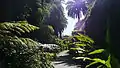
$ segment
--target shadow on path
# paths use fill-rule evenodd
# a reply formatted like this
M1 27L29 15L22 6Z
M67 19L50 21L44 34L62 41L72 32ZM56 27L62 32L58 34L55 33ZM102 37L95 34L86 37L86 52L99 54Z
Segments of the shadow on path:
M76 65L75 61L73 59L72 61L72 56L68 54L68 50L64 51L60 53L57 55L57 59L51 63L53 64L55 68L81 68L80 65Z

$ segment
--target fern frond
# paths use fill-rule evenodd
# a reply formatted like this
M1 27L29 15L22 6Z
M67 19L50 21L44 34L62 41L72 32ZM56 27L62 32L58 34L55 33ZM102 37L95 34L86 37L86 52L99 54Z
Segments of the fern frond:
M8 31L10 34L10 32L13 33L14 32L20 35L23 33L29 32L28 33L37 29L40 29L38 27L28 24L27 21L19 21L16 23L10 23L8 22L0 23L0 30L3 31ZM1 33L2 33L2 32L1 31Z
M85 50L81 48L70 48L70 50L81 51L83 51L84 53Z
M84 68L87 68L99 62L93 62L91 63Z
M79 47L83 47L87 45L85 44L74 44Z
M5 37L0 39L1 44L0 49L6 46L9 47L7 46L12 47L19 47L17 48L21 47L25 47L29 48L38 46L39 45L38 42L31 40L33 39L25 38L19 38L16 36L17 37L5 36L7 37L3 36ZM5 46L2 46L3 45Z
M108 59L105 64L107 67L108 68L112 68L111 65L111 54L110 56L109 54Z
M91 44L95 42L90 38L79 33L78 35L75 35L72 37L79 41L84 42L91 43Z
M99 50L95 50L87 54L89 55L101 53L105 51L105 49L97 49Z

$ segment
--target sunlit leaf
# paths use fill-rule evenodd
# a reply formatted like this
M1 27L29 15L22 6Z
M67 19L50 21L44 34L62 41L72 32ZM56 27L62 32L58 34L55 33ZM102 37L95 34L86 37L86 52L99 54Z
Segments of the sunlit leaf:
M101 53L105 51L104 49L97 49L99 50L95 50L89 53L89 55Z
M111 65L111 55L109 55L108 57L108 61L107 59L105 66L106 64L107 68L112 68Z

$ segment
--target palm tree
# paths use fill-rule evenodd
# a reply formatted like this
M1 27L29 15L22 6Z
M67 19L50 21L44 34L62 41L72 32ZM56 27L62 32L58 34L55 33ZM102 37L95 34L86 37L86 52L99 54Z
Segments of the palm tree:
M84 31L86 27L87 22L86 22L90 15L91 15L91 11L94 6L96 2L96 0L72 0L74 1L69 1L68 0L66 9L68 9L68 16L72 17L73 18L77 18L78 20L78 22L76 24L75 29L74 27L75 30ZM81 19L81 20L80 21L80 19Z
M85 15L87 10L87 7L85 1L79 0L74 0L72 1L68 1L67 3L67 7L66 8L68 11L68 16L72 17L73 18L77 18L79 22L81 15L81 13L82 11L84 16Z

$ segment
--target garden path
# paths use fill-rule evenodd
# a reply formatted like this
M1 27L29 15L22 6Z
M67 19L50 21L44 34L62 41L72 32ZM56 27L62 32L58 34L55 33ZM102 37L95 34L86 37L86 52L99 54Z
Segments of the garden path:
M64 50L66 51L63 51L58 54L57 53L57 57L56 60L52 62L53 66L56 68L81 68L80 65L76 65L75 63L76 62L72 60L72 56L70 54L69 56L68 50Z

